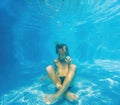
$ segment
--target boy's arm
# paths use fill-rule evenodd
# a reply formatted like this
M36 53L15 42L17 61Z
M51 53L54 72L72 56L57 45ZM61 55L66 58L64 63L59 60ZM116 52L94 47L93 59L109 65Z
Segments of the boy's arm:
M45 76L40 78L40 82L41 82L47 79L48 77L48 75Z

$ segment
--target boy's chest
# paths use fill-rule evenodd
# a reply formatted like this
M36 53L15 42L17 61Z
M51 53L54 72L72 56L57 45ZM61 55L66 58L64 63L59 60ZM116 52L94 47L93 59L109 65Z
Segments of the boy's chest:
M62 71L60 70L68 71L68 64L64 63L57 63L57 68L59 72L59 70Z

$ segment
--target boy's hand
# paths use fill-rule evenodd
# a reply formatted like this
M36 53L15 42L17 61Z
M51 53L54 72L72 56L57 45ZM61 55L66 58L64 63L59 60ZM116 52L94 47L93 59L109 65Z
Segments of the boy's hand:
M69 65L71 63L71 59L70 56L66 56L65 62L66 61Z
M40 78L40 82L41 82L47 79L48 77L48 75Z

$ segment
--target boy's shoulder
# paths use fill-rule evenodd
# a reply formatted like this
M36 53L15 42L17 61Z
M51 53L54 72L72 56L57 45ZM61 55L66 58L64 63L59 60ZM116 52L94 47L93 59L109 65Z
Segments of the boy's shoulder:
M57 59L58 58L54 59L54 63L58 63L60 61Z
M57 59L55 59L54 62L55 67L58 67L59 65L59 60Z

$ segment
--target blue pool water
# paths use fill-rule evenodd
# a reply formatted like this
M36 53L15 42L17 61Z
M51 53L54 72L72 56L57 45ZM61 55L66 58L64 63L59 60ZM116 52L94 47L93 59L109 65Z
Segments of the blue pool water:
M70 54L72 58L73 63L77 65L77 69L74 88L73 89L74 92L79 95L79 99L77 103L71 103L64 98L63 98L53 105L120 105L120 30L120 0L55 0L2 0L0 2L0 105L45 105L43 100L42 95L47 93L49 94L55 92L55 88L49 79L41 82L39 78L46 76L47 74L45 70L46 66L53 63L53 61L57 56L55 53L55 42L65 43L68 45Z

